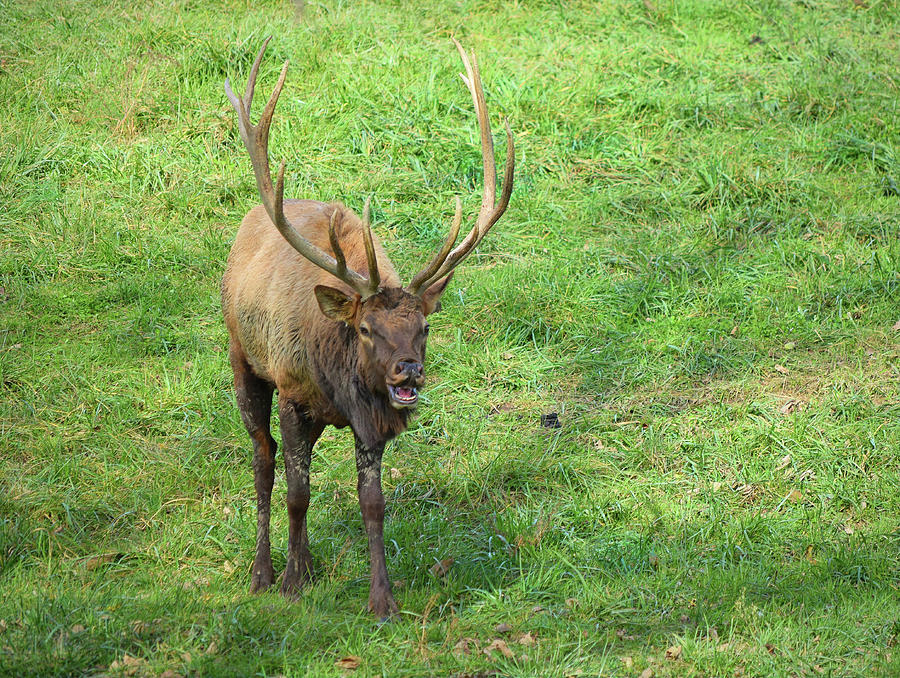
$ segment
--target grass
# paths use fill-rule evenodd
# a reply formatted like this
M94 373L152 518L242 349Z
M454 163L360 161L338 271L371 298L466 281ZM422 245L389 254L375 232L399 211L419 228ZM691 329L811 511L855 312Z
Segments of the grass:
M287 2L35 2L0 4L0 589L0 675L140 675L639 676L649 667L655 676L890 676L900 674L900 381L900 193L897 56L900 18L896 1L616 2L307 3L303 10ZM508 214L461 270L432 325L427 396L414 426L386 452L388 562L402 615L381 627L366 612L368 567L347 432L326 432L314 460L310 530L318 578L297 603L247 594L256 511L248 442L233 401L217 287L236 225L258 196L221 84L227 75L242 85L262 37L274 34L261 75L261 91L271 87L283 59L292 63L272 135L273 157L287 157L291 196L343 200L358 210L371 194L376 228L406 279L421 266L450 223L453 195L461 194L469 218L477 210L481 178L475 127L450 35L478 51L493 119L508 115L518 143L516 188ZM284 478L278 475L273 520L276 569L285 562ZM542 429L539 415L558 411L562 428ZM431 569L447 557L455 560L444 577ZM360 658L356 671L335 664L348 655Z

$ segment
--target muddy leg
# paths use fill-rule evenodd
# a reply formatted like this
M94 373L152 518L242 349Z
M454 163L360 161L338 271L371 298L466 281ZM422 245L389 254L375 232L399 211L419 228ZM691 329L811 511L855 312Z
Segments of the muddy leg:
M375 615L383 620L398 612L398 608L392 594L387 572L383 536L383 527L385 503L381 486L381 462L383 451L383 445L375 449L367 449L357 437L356 444L356 459L358 474L358 496L364 524L368 539L371 573L369 603L369 608Z
M250 589L253 593L265 590L274 582L274 575L270 552L269 527L271 494L274 480L274 458L276 444L270 433L270 415L274 386L254 375L239 344L232 343L229 354L234 374L236 398L242 420L253 441L254 453L253 464L257 504L257 542Z
M295 596L312 575L312 563L308 540L306 516L310 499L309 471L313 446L324 428L322 424L311 420L300 406L283 398L279 398L279 416L288 490L286 499L289 521L289 535L287 561L282 586L282 594L289 597Z

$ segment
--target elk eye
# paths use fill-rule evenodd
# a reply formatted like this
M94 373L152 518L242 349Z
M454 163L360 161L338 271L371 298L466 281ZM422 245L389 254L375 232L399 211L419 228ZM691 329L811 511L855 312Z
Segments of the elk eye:
M359 330L360 334L365 337L369 337L371 333L370 332L369 328L365 325L360 325Z
M429 332L430 328L430 325L427 323L425 323L423 331L424 335L427 336Z

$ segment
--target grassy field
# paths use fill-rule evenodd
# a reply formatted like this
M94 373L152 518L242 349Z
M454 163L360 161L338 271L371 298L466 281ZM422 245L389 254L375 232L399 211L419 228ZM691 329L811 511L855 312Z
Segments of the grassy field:
M828 0L400 3L175 0L135 2L11 0L0 7L0 675L273 676L900 676L900 181L900 7L895 0ZM510 211L456 277L431 328L426 399L414 424L385 454L388 563L402 615L382 627L365 611L369 571L349 432L326 431L314 457L310 533L318 578L297 603L248 592L256 516L249 443L235 407L218 299L219 280L238 222L259 199L222 83L227 75L242 86L262 38L273 33L258 89L269 92L284 58L292 62L272 134L273 158L287 157L289 196L344 201L357 211L372 194L374 225L405 280L422 265L448 226L457 193L471 220L480 202L481 170L475 121L450 35L477 51L495 127L508 115L516 137L518 173ZM272 511L275 566L283 567L287 531L280 460ZM543 428L539 415L557 411L561 428Z

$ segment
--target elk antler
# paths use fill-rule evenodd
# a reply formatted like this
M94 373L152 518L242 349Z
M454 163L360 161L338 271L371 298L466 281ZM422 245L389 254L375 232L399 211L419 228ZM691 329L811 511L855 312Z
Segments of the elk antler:
M329 227L329 238L335 256L332 257L305 238L291 224L283 211L283 195L285 162L281 163L276 184L273 188L269 167L268 150L268 135L276 104L285 80L289 62L285 62L274 90L261 115L257 125L252 125L249 118L258 70L265 51L272 36L264 41L251 70L244 97L240 99L233 93L229 80L225 80L225 91L238 116L240 134L251 159L259 193L266 211L274 225L292 247L312 263L330 273L351 287L364 299L377 293L380 281L369 221L369 199L365 205L363 219L363 231L368 267L368 278L347 267L346 260L335 233L335 211L332 215Z
M481 208L473 228L459 245L451 250L458 234L461 220L461 204L457 196L456 211L450 232L442 246L426 267L414 277L407 288L410 293L417 295L448 274L471 253L507 209L513 185L515 157L513 137L508 121L504 119L507 137L507 149L503 185L499 203L495 203L497 181L491 129L476 57L473 50L470 58L457 40L453 39L466 69L466 75L461 75L472 96L481 134L484 175L484 188Z

